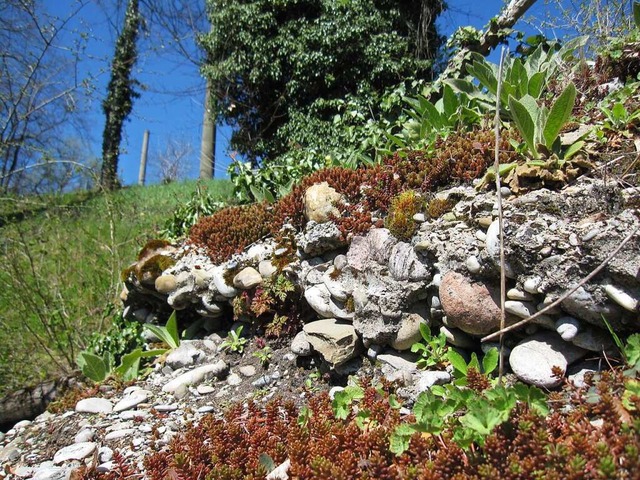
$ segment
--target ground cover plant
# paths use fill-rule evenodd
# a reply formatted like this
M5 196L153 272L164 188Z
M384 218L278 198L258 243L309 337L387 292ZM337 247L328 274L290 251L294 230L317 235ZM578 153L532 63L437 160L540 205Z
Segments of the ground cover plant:
M119 322L120 272L152 234L165 226L167 213L191 199L196 186L192 181L161 186L130 187L111 194L81 192L49 197L5 198L2 203L2 225L0 231L3 247L0 253L4 267L0 273L0 309L3 313L3 320L0 324L0 393L75 370L77 353L91 343L90 337L95 332L106 332L111 324ZM216 181L202 185L215 201L231 197L230 182Z

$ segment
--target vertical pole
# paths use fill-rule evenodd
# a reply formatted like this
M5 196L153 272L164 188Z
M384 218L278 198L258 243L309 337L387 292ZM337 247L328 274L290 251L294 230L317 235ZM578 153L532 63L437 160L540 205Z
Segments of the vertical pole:
M138 184L142 186L145 184L146 174L147 157L148 149L149 136L150 134L149 130L145 130L144 132L142 150L141 149L140 168L139 173Z

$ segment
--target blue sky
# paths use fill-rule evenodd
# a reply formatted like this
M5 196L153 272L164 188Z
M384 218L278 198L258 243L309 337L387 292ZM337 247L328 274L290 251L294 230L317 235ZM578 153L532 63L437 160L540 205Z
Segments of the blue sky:
M157 159L166 147L167 141L191 145L193 149L187 157L186 167L182 173L189 178L197 178L204 97L204 83L194 65L162 53L162 49L151 51L148 47L143 48L139 59L135 76L146 87L136 101L130 119L126 122L118 172L126 185L137 182L143 134L144 130L150 130L148 183L158 182ZM78 18L78 27L90 30L90 39L80 66L82 75L91 74L95 79L96 90L88 102L89 131L85 132L91 150L89 158L99 158L101 154L101 138L104 121L101 105L109 78L109 61L113 53L115 38L104 11L92 3L83 9ZM504 2L498 0L449 0L449 9L439 19L440 32L448 36L459 26L470 25L481 29L493 15L497 14ZM226 170L230 160L226 151L230 133L229 127L218 127L215 177L222 178L227 176ZM45 2L50 11L62 17L68 5L58 0L49 0ZM538 0L530 10L528 16L544 17L547 7L544 1ZM516 27L531 33L537 33L521 21Z

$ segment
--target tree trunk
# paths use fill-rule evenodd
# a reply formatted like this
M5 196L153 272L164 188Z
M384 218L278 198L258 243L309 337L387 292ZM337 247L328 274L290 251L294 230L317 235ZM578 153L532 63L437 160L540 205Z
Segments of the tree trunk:
M205 95L205 103L201 141L201 148L199 170L199 178L204 180L213 178L215 173L215 160L216 138L216 124L214 116L213 107L212 103L214 99L214 94L211 81L208 80Z
M511 28L537 0L511 0L501 12L499 16L492 22L487 30L483 31L479 41L460 50L450 60L445 70L439 78L453 78L458 77L464 73L464 67L469 60L469 53L476 52L486 56L494 48L508 36L500 31Z

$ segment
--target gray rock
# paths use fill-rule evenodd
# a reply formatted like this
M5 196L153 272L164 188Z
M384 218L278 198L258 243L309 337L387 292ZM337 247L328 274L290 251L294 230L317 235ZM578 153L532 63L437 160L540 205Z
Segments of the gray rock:
M493 260L498 264L500 260L500 241L499 220L495 219L491 224L487 230L485 244L486 251ZM516 276L510 262L505 260L505 275L509 278L515 278Z
M611 352L615 346L611 336L609 333L597 328L588 327L576 334L571 340L572 343L577 346L586 350L602 353L603 352Z
M452 379L451 374L445 371L424 371L419 373L419 377L416 383L416 387L417 393L423 392L430 389L432 386L445 384L451 382Z
M196 391L201 395L207 395L211 393L215 392L216 389L213 386L209 385L205 385L201 384L196 387Z
M93 440L95 436L95 431L89 428L84 428L78 432L75 436L74 439L74 443L80 443L89 442Z
M187 386L196 385L211 377L222 377L227 373L228 367L226 363L222 360L218 360L217 362L199 367L185 373L170 381L163 386L162 391L166 393L174 393L186 388Z
M333 263L334 261L334 267L339 270L341 270L345 269L348 264L347 258L345 254L340 254L335 257Z
M167 356L165 362L168 366L175 370L196 364L202 361L206 356L204 352L195 346L193 342L189 341L182 341L177 349L172 350Z
M264 260L259 263L258 268L260 275L264 278L271 278L277 271L277 269L270 260Z
M431 271L423 264L412 246L404 242L398 242L392 249L389 259L389 272L395 280L407 280L416 281L429 280L431 277Z
M156 411L163 413L167 413L172 412L178 410L178 405L174 404L158 404L153 407Z
M309 342L313 347L330 365L334 366L344 363L355 356L358 352L358 338L353 325L338 322L336 319L325 319L308 323L304 325L303 329Z
M294 338L291 343L290 347L292 352L299 356L307 356L312 353L312 349L311 345L306 338L306 335L304 331L300 331Z
M439 331L444 334L449 344L460 348L471 349L475 347L477 342L471 337L462 331L458 329L448 327L444 325L440 327Z
M229 374L226 380L227 384L231 386L236 386L242 383L242 379L239 374L234 373L230 373L232 374Z
M580 287L566 299L561 304L562 309L576 318L584 320L591 324L602 328L606 328L602 319L603 316L607 319L614 329L617 330L621 328L620 320L622 315L621 307L616 304L607 303L608 298L603 298L586 290L584 287Z
M54 454L53 460L54 464L58 465L69 460L82 460L92 454L97 449L97 444L93 442L84 442L70 445L59 450Z
M252 382L252 385L257 388L263 388L268 386L276 380L271 376L269 375L261 375L261 376Z
M37 469L34 473L30 480L67 480L70 478L71 472L69 468L62 467L48 466L44 466Z
M367 238L369 249L369 253L372 260L382 265L387 265L394 247L398 241L390 232L387 228L375 228L368 231Z
M415 354L411 354L407 352L401 353L387 353L378 355L377 360L392 367L394 369L409 372L416 372L418 371L416 363L419 357Z
M339 229L334 222L328 222L321 223L309 222L305 228L305 232L299 242L299 246L307 255L316 256L332 251L345 246L346 244Z
M552 388L558 386L562 380L552 375L552 367L557 366L562 372L566 372L568 365L574 362L586 354L586 350L574 346L563 341L557 334L549 332L536 334L522 341L514 347L509 358L509 362L513 371L519 379L526 383L543 388Z
M340 280L340 276L336 279L332 278L337 270L333 265L323 274L323 282L329 291L333 298L342 302L346 301L348 297L352 292L346 289L344 283Z
M254 288L262 283L263 280L262 277L258 271L252 267L246 267L235 275L233 279L233 286L238 289L244 290L248 290Z
M532 303L520 301L508 300L505 303L505 311L514 315L520 318L527 318L538 312L537 311L536 306Z
M22 438L18 437L3 447L0 451L0 462L3 463L8 462L12 462L20 458L21 453L20 446L22 442Z
M400 327L390 345L393 348L400 351L410 349L413 344L421 340L421 335L419 327L421 323L429 326L427 306L423 302L420 302L412 307L411 312L403 313L401 318Z
M238 367L238 369L239 373L245 377L251 377L255 375L256 373L256 368L252 365L245 365Z
M384 350L384 347L380 345L375 344L370 346L367 350L367 356L370 360L374 361L376 360L378 355Z
M116 440L127 437L132 436L137 431L133 428L128 428L122 429L112 431L108 433L104 436L104 441L109 441Z
M81 400L76 404L75 411L79 413L101 413L105 414L113 412L113 405L111 401L107 399L103 398L95 397L90 398L86 398Z

